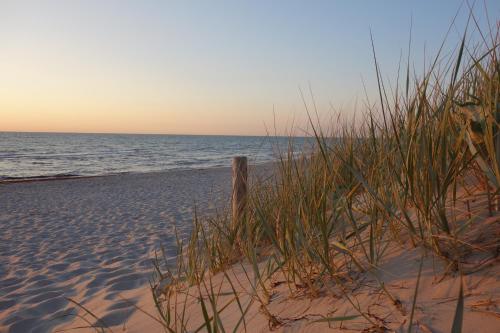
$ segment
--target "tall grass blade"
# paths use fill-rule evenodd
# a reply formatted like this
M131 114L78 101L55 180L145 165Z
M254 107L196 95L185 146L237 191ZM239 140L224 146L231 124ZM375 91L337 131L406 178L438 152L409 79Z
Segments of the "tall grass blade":
M414 296L413 298L411 312L409 320L408 329L408 333L412 333L412 329L413 319L416 307L416 304L418 292L420 280L422 269L424 256L422 254L422 257L420 261L419 270L418 274L417 279Z
M463 285L463 281L461 277L459 295L457 304L451 330L451 333L460 333L462 332L462 328L464 312L464 304Z

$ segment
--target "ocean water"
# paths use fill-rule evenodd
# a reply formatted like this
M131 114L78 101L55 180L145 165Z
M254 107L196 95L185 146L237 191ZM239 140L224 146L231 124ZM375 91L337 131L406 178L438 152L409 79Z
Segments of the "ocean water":
M232 157L240 155L248 156L250 163L262 163L276 159L278 149L285 149L290 139L281 137L209 136L169 135L99 134L0 132L0 179L8 179L40 177L79 176L90 176L125 173L132 173L162 171L174 169L191 169L230 166ZM294 138L294 144L300 147L306 142L306 138Z

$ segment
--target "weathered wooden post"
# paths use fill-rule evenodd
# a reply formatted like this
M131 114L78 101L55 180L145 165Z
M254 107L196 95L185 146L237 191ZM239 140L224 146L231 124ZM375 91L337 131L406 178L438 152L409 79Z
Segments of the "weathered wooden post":
M243 156L238 156L233 158L232 163L232 218L233 230L236 230L244 215L247 199L247 157Z

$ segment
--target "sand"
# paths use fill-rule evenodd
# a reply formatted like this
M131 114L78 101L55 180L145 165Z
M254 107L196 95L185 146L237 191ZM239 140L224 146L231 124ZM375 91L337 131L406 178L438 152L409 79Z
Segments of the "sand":
M322 292L313 297L304 290L296 289L291 295L289 287L284 280L277 276L267 283L271 299L263 305L276 321L265 315L260 303L252 297L252 270L249 264L243 263L234 266L226 272L237 290L240 303L246 311L245 322L239 324L238 331L261 332L379 332L356 311L338 289L334 298L330 293ZM394 245L389 250L389 254L380 264L377 271L379 278L383 280L388 291L402 303L396 307L381 289L377 281L371 273L360 274L352 283L347 283L347 294L358 303L374 322L387 328L387 332L407 332L422 251L411 247ZM426 333L450 333L456 307L460 285L460 277L456 275L444 275L444 267L431 254L424 256L420 283L412 326L413 332ZM478 272L467 274L464 278L464 290L465 300L464 319L462 332L498 333L500 326L500 264L497 262ZM179 305L183 303L185 292L193 296L189 298L186 314L189 331L193 331L204 323L199 300L197 287L191 287L187 290L181 290ZM233 299L232 289L225 275L218 274L211 279L215 290L220 290L221 295L218 299L219 309ZM241 311L234 301L219 314L226 331L232 332L241 319ZM325 322L323 318L336 318L358 316L352 320ZM250 273L250 282L244 270Z
M72 299L84 305L114 332L163 332L150 292L148 283L152 273L151 257L162 243L169 257L176 254L174 227L183 235L189 235L194 203L201 214L213 214L216 202L219 206L229 203L230 168L139 174L55 181L0 184L0 332L47 332L65 330L72 332L95 332L88 326L101 323L66 298ZM413 332L450 332L462 278L457 272L451 272L443 260L408 243L392 243L376 270L351 277L344 290L378 323L395 332L407 332L419 264L423 259L422 272L413 324ZM303 289L290 287L278 273L266 282L270 295L264 306L276 321L271 321L252 291L252 270L247 262L234 264L226 273L232 280L243 308L249 306L245 321L239 327L239 331L267 332L271 329L278 332L371 332L373 327L362 317L342 322L318 322L321 318L358 315L340 291L333 298L331 292L321 291L313 297ZM466 240L486 250L473 252L463 258L465 310L463 332L498 332L500 325L500 267L498 247L500 236L500 213L489 214L484 193L475 193L468 198L473 215L478 216ZM186 312L189 328L196 328L204 322L195 285L180 291L194 296L189 300ZM220 315L227 331L231 331L241 318L241 311L233 301ZM231 288L223 273L211 278L213 284L222 286L217 304L222 305L231 300ZM397 307L380 289L374 273L384 282L387 290L401 302ZM468 214L463 203L453 209L459 221ZM262 169L253 169L255 174L262 174Z
M489 213L486 194L477 191L470 195L461 196L456 205L450 206L450 220L457 224L466 219L468 215L465 202L469 201L470 213L475 217L462 240L474 246L473 252L468 245L462 247L461 273L431 251L420 247L415 247L402 235L401 241L391 242L377 266L365 271L345 276L341 287L330 279L326 279L323 286L314 295L306 288L287 281L279 271L265 281L268 297L255 282L252 265L244 261L236 264L225 272L206 277L201 286L201 295L209 305L209 297L203 284L212 285L219 295L217 301L220 317L226 331L231 332L238 325L238 331L261 332L408 332L420 263L422 267L412 326L413 332L440 333L450 332L455 314L461 282L464 290L464 315L462 332L500 333L500 249L498 241L500 237L500 212ZM205 323L200 303L200 289L196 286L180 285L169 299L174 303L177 298L178 309L182 309L187 294L186 326L191 332ZM378 330L355 310L347 297L357 304L365 315L378 326L387 330ZM349 320L326 322L325 318L343 318L351 316L358 316ZM396 303L381 289L379 281L383 282L387 290ZM264 259L258 266L263 271L267 265ZM236 290L241 307L235 300L233 286ZM242 308L245 313L245 321L240 323ZM259 299L255 297L254 286L258 291ZM362 253L357 253L358 258L362 258Z
M220 207L228 203L231 178L231 168L216 168L204 170L192 170L142 174L128 174L102 177L0 184L0 332L50 332L58 328L74 328L75 315L85 313L66 298L71 298L93 311L109 325L133 332L140 332L142 328L127 327L130 318L139 318L134 322L142 322L142 313L135 308L146 303L151 309L151 298L149 292L149 282L152 272L151 258L162 244L168 257L176 255L175 227L183 238L189 234L195 203L199 213L208 214L215 212L215 203ZM92 316L86 316L88 322L96 323Z

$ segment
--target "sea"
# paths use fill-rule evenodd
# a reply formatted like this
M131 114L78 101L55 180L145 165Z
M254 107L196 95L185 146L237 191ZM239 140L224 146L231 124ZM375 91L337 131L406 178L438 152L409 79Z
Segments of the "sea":
M0 180L9 180L54 177L98 176L125 173L136 173L155 172L176 169L199 169L230 166L232 157L237 156L247 156L250 164L258 164L275 160L281 151L286 150L291 141L296 149L302 149L308 138L295 137L291 139L287 137L265 136L220 136L172 135L112 134L46 133L0 132Z

